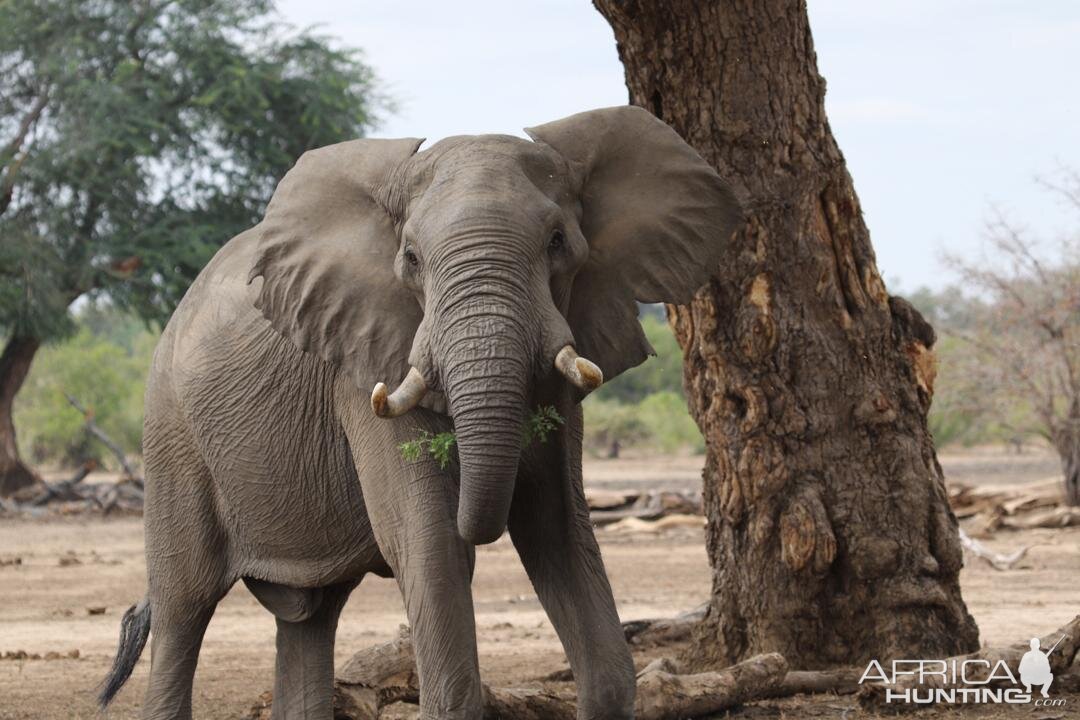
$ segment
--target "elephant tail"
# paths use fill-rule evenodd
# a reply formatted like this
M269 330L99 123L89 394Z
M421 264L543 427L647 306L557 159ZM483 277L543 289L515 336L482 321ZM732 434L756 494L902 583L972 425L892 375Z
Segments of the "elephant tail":
M97 699L103 711L129 678L146 644L150 631L151 610L148 598L145 598L136 605L129 608L125 613L121 621L120 635L118 649L112 666L102 685Z

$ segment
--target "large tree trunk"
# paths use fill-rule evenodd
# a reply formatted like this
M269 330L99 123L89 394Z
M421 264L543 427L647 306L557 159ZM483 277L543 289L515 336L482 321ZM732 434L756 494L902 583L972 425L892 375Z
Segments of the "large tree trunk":
M40 345L36 338L15 335L9 339L0 358L0 497L5 497L35 481L35 475L20 461L16 440L16 435L12 416L14 400L28 373L33 359Z
M1064 493L1067 504L1071 506L1080 506L1080 435L1070 438L1070 442L1059 448L1064 476Z
M1080 397L1071 397L1068 402L1065 415L1060 421L1051 425L1051 438L1053 446L1060 456L1064 478L1064 494L1067 505L1080 507Z
M977 649L979 632L962 599L957 579L963 556L926 419L932 392L934 332L908 303L887 295L845 162L823 112L825 82L818 73L805 4L794 0L650 1L593 0L614 29L631 99L669 123L728 179L745 190L749 219L710 283L688 307L669 307L669 318L685 354L685 384L691 410L708 443L703 492L708 516L707 545L713 572L712 604L695 634L691 660L700 665L726 665L758 653L779 652L797 669L891 657L941 657Z

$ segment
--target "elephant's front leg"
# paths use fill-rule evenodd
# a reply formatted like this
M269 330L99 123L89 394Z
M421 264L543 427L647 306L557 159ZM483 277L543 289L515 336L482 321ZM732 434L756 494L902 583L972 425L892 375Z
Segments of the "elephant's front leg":
M452 511L457 498L452 479L429 459L409 463L403 462L395 449L400 442L419 431L410 428L404 435L381 434L367 439L368 444L390 449L378 474L361 469L360 476L365 502L376 540L402 592L412 636L420 687L421 718L480 720L483 712L471 587L474 551L458 534ZM355 441L354 447L363 448L362 441ZM379 430L392 424L384 423Z
M510 515L510 533L527 572L549 617L563 644L578 688L578 718L632 718L635 687L634 667L616 610L612 593L588 515L580 480L580 454L577 459L548 457L549 462L523 464Z

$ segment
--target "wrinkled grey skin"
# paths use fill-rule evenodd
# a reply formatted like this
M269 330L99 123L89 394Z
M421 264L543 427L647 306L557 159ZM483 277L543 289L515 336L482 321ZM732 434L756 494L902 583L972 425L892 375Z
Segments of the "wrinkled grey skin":
M190 718L192 678L202 637L217 602L240 579L278 619L274 718L331 718L334 634L339 613L350 592L367 572L397 578L414 638L424 718L480 718L481 695L470 584L476 544L494 541L506 527L566 651L578 685L580 718L632 718L635 676L583 497L581 474L582 418L577 391L551 367L555 355L567 343L598 364L608 379L643 360L650 349L637 323L635 301L686 301L706 278L739 219L738 206L721 180L672 130L641 109L627 107L593 111L529 130L533 141L506 136L450 137L419 153L417 140L360 140L306 153L280 185L262 223L228 242L203 271L169 322L156 351L147 391L145 432L147 599L126 618L120 653L104 701L121 685L150 628L153 664L143 710L145 719ZM367 401L375 381L400 382L411 363L433 389L422 406L396 419L377 419ZM453 427L458 435L459 462L444 472L428 458L406 463L396 446L426 430L436 433ZM568 421L548 442L521 449L522 419L539 404L553 404Z

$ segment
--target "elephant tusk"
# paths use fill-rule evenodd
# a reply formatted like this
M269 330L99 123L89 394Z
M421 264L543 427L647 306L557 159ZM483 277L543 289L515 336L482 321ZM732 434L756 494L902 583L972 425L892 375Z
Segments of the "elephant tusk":
M560 350L555 359L555 367L568 381L583 392L588 393L594 390L603 383L603 373L597 365L585 358L578 356L572 345L566 345Z
M376 416L383 418L394 418L404 414L419 404L427 394L428 388L422 374L413 366L398 388L392 393L388 393L388 389L385 383L380 382L375 385L371 395L371 407Z

